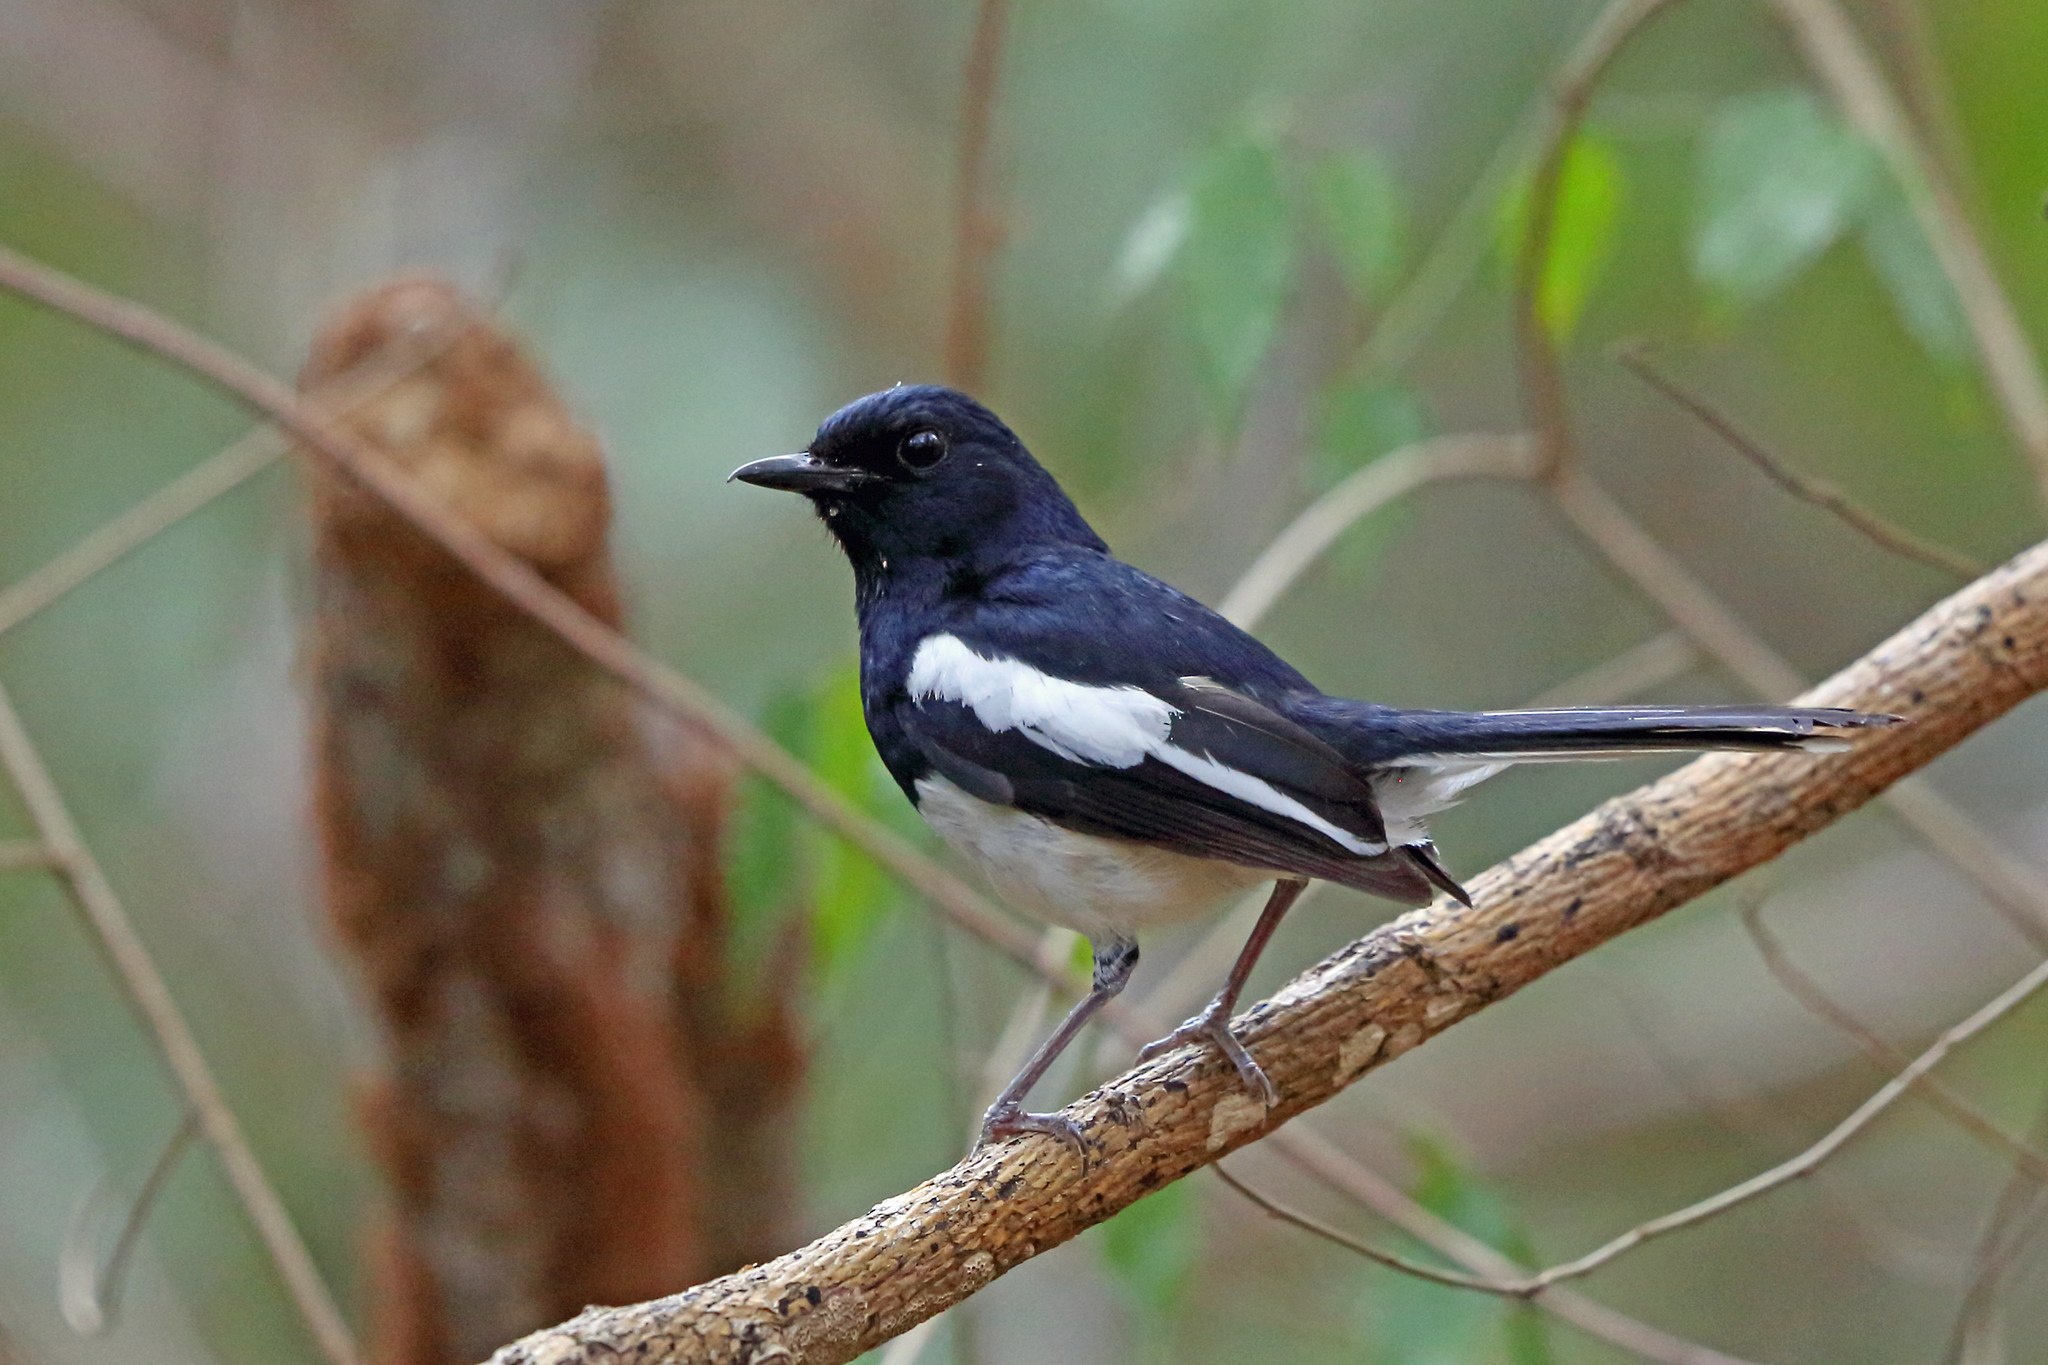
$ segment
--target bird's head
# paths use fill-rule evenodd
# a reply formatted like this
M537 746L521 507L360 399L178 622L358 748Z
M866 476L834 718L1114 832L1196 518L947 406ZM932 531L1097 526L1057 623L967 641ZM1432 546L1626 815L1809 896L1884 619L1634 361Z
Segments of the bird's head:
M826 419L805 451L752 462L733 472L731 478L759 486L801 493L810 499L859 572L872 572L921 560L979 560L1045 544L1078 544L1100 549L1102 544L1049 474L1039 466L1015 434L987 408L965 394L935 385L901 385L856 400Z

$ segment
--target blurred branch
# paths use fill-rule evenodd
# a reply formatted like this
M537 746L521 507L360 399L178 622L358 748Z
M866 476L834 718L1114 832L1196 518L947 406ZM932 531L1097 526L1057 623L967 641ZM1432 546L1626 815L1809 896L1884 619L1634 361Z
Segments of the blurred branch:
M1847 1035L1876 1067L1890 1076L1904 1075L1913 1059L1883 1039L1833 999L1789 957L1762 917L1762 902L1751 897L1741 908L1741 920L1770 975L1804 1008ZM1961 1127L2005 1156L2034 1180L2048 1180L2048 1159L2006 1132L1966 1098L1932 1075L1923 1075L1914 1083L1921 1097Z
M1245 1098L1233 1069L1206 1053L1184 1048L1119 1076L1066 1110L1089 1139L1086 1166L1064 1145L1030 1140L994 1145L807 1246L766 1264L652 1303L593 1311L500 1351L496 1365L561 1365L631 1355L648 1362L773 1357L817 1363L845 1361L977 1291L999 1275L1105 1219L1148 1192L1265 1135L1397 1056L1572 959L1786 850L2048 686L2048 544L2041 545L1941 603L1803 700L1901 713L1910 723L1871 732L1849 751L1820 761L1804 754L1710 755L1604 806L1474 880L1475 910L1435 907L1405 915L1326 959L1245 1016L1239 1025L1284 1098L1270 1111ZM2048 977L2046 964L1922 1056L1915 1075ZM1752 1180L1724 1197L1738 1203L1769 1187ZM1657 1234L1669 1218L1628 1233L1631 1244ZM1600 1264L1620 1252L1605 1248L1580 1262ZM1822 1154L1848 1141L1852 1128L1838 1131ZM1583 1273L1571 1262L1554 1274Z
M1535 441L1534 468L1539 479L1553 476L1569 455L1571 442L1568 405L1560 362L1541 306L1564 167L1596 85L1629 40L1646 24L1677 0L1610 0L1553 80L1554 102L1539 148L1527 198L1527 217L1517 259L1513 289L1513 312L1523 405Z
M255 431L162 486L124 512L103 523L38 568L0 590L0 635L28 620L95 575L276 463L286 446L273 430ZM308 396L310 400L340 416L420 367L447 339L434 336L402 338L389 355L381 356L351 383Z
M1988 566L1966 555L1896 525L1857 504L1835 485L1800 472L1747 436L1730 419L1656 367L1639 346L1622 347L1618 358L1645 383L1715 432L1731 448L1792 497L1822 509L1881 548L1964 581L1983 574Z
M2004 1359L1995 1342L1997 1300L2005 1278L2029 1241L2038 1234L2048 1210L2044 1187L2038 1176L2017 1166L2002 1188L1972 1255L1966 1291L1943 1358L1946 1365L1968 1365L1972 1362ZM2048 1103L2044 1105L2032 1128L2036 1143L2048 1138Z
M1461 435L1435 438L1397 449L1368 463L1311 503L1284 528L1241 576L1217 609L1240 627L1251 628L1295 582L1351 525L1424 485L1464 480L1525 478L1531 473L1532 450L1526 439L1513 436Z
M54 855L43 844L33 841L0 841L0 872L47 870L56 866Z
M1681 632L1666 631L1531 698L1527 705L1533 708L1618 703L1641 695L1678 678L1699 665L1699 653Z
M314 471L311 643L316 810L329 914L367 983L384 1043L380 1073L362 1109L395 1203L375 1255L378 1365L460 1362L589 1302L631 1300L755 1260L787 1244L792 1189L789 1110L802 1069L787 994L800 972L771 973L762 992L735 983L720 858L733 774L725 754L644 727L634 695L410 530L383 502L324 469ZM602 453L520 351L447 284L404 278L352 298L318 334L301 383L316 392L350 382L411 335L447 339L429 364L339 419L349 434L433 491L444 508L614 629L622 617L607 541L611 507Z
M994 252L1000 243L1001 227L985 203L993 112L999 80L1009 0L980 0L964 69L955 183L956 209L953 270L948 303L943 366L949 384L968 391L978 391L985 381L990 331L990 270Z
M112 887L90 851L4 688L0 688L0 765L16 787L63 883L122 991L148 1029L209 1145L214 1148L229 1182L321 1353L334 1365L357 1365L357 1352L345 1320L281 1200L224 1097L202 1049Z
M1808 64L1832 95L1848 122L1869 141L1888 163L1959 300L2009 430L2032 469L2044 503L2048 503L2048 384L2033 346L1982 245L1936 159L1924 147L1878 66L1839 5L1832 0L1770 0L1773 9L1791 32Z
M68 1327L81 1336L99 1336L112 1328L118 1320L128 1265L143 1228L166 1183L198 1131L196 1113L188 1108L162 1147L127 1208L103 1262L93 1244L99 1221L94 1215L109 1190L105 1181L88 1195L74 1217L58 1257L58 1293L60 1309Z

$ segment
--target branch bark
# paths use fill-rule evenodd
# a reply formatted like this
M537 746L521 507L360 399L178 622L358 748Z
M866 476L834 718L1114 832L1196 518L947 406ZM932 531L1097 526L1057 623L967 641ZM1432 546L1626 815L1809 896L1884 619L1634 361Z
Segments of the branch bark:
M753 1261L786 1241L788 1108L801 1070L791 1014L779 993L757 1003L732 989L718 849L733 765L695 735L649 727L630 691L418 535L375 494L315 466L313 665L317 808L330 913L368 988L386 1047L362 1111L392 1192L392 1210L373 1248L377 1365L439 1365L468 1358L596 1299L637 1297ZM622 618L606 540L610 511L602 454L517 349L444 284L413 278L355 298L317 338L301 387L326 391L415 336L447 339L418 370L349 408L336 420L465 521L613 628Z
M1092 1149L1086 1168L1062 1145L1025 1139L986 1150L787 1256L664 1299L623 1308L595 1309L499 1351L493 1365L570 1365L629 1356L643 1362L844 1362L981 1289L999 1275L1112 1215L1138 1198L1251 1142L1454 1024L1582 954L1766 860L1851 811L2048 685L2048 543L1964 588L1807 696L1806 702L1897 712L1910 723L1874 733L1843 755L1712 755L1609 803L1474 880L1475 910L1433 907L1401 917L1320 963L1245 1016L1247 1039L1284 1098L1270 1113L1246 1098L1227 1065L1183 1049L1118 1077L1070 1107Z

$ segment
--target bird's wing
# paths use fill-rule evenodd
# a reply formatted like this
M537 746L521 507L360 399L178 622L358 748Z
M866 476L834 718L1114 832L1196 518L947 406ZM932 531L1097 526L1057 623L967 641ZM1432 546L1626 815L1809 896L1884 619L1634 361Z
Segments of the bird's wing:
M1371 786L1334 748L1253 698L1194 674L1160 684L1078 682L981 642L941 633L920 644L896 720L935 773L982 800L1023 810L1078 832L1126 839L1281 874L1327 879L1410 904L1429 900L1429 879L1403 849L1390 852Z

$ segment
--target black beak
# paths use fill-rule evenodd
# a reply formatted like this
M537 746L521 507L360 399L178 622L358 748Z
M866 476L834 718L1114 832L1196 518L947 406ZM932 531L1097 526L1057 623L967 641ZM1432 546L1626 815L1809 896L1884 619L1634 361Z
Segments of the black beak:
M740 467L729 475L728 482L735 480L770 489L806 493L848 491L874 477L864 470L829 464L805 451L758 460Z

